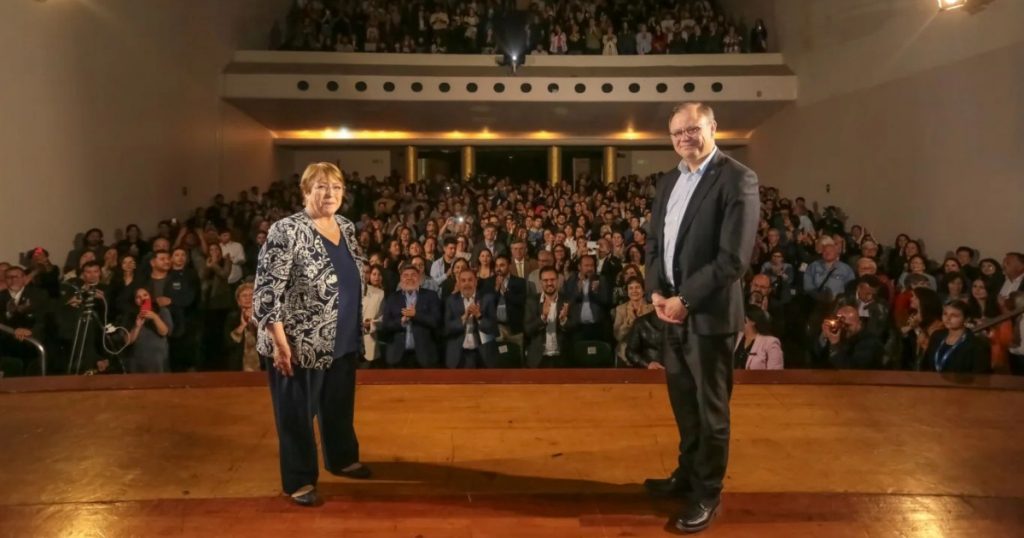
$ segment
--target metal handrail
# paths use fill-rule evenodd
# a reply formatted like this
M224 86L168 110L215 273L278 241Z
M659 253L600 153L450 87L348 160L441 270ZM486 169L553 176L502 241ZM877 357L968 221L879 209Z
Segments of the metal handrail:
M32 337L28 337L21 341L30 343L36 348L39 353L41 364L41 375L46 377L46 352L44 346L36 339ZM15 329L0 323L0 332L3 332L15 337Z

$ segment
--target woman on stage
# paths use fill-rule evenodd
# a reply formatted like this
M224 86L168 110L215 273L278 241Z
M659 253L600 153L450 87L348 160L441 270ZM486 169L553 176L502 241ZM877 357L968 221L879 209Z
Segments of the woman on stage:
M318 475L317 449L312 420L318 417L326 469L336 475L361 479L370 478L370 470L359 462L359 447L353 424L355 374L358 358L362 356L361 307L364 262L352 222L337 214L344 196L345 182L338 167L327 162L308 165L301 180L305 209L272 225L258 259L253 306L258 326L257 350L272 367L267 369L279 441L280 463L283 491L298 505L315 506L322 502L316 490Z

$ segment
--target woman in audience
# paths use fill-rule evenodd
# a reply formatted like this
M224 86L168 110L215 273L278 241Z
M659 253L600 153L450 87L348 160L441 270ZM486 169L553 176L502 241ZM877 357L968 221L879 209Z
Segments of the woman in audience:
M1005 277L1002 271L1002 268L999 262L992 258L984 258L979 263L979 269L982 277L986 282L991 293L997 294L1005 282Z
M954 300L943 307L942 320L943 328L934 332L930 338L928 346L919 365L919 370L949 373L988 373L991 369L990 351L988 341L983 337L977 336L965 326L968 308L967 304L959 300Z
M948 257L944 260L941 273L944 275L952 273L962 273L962 268L959 260L955 257Z
M972 281L970 298L968 300L968 323L973 326L1000 315L1000 310L998 302L998 294L990 292L985 280L980 277Z
M734 365L735 369L762 370L772 370L783 369L784 361L782 348L779 339L771 335L771 325L766 314L761 308L751 305L745 305L745 322L743 331L735 349L734 358Z
M437 240L435 236L427 236L423 243L422 256L423 256L428 267L437 259L438 255Z
M644 282L638 277L634 276L628 279L626 284L629 301L616 307L613 311L613 335L617 344L615 350L615 357L624 364L629 364L625 357L627 340L628 335L637 319L646 314L653 311L653 306L646 301L644 294Z
M477 289L480 290L481 294L494 291L495 285L494 261L492 252L486 248L482 248L478 254L475 268L477 275Z
M382 317L381 306L386 294L380 287L382 281L381 268L376 266L369 266L367 284L364 290L362 300L362 330L364 346L364 359L372 364L383 365L383 360L379 363L372 363L378 358L377 335L377 329Z
M566 54L568 50L567 45L567 36L560 26L556 24L553 30L550 34L550 42L549 51L551 55Z
M935 277L927 273L927 263L925 258L917 253L908 258L908 269L899 276L898 284L901 289L907 289L906 283L906 279L909 274L916 274L923 275L929 282L929 288L933 290L937 290L937 285ZM917 244L911 241L907 246ZM911 250L909 247L907 250Z
M925 287L913 288L910 306L910 315L906 323L901 329L903 337L903 348L901 365L904 370L917 370L920 362L933 334L942 328L942 316L943 312L940 298L934 290Z
M468 261L464 258L456 257L452 265L452 269L444 281L441 286L441 293L442 305L447 299L447 297L451 295L457 286L457 276L470 267Z
M211 243L208 248L209 254L203 270L200 274L202 289L202 298L201 305L205 314L204 326L207 328L202 337L203 363L207 370L226 370L225 359L222 352L223 346L222 333L216 328L223 327L230 311L236 304L228 279L232 266L232 261L224 257L219 243Z
M560 280L563 280L570 275L572 268L570 261L569 249L564 245L559 244L554 246L552 250L554 257L554 261L553 265L560 276Z
M618 55L618 47L617 45L618 39L614 32L613 27L611 25L607 26L604 34L601 39L602 41L602 55Z
M25 264L27 270L26 281L36 288L46 291L51 298L56 298L60 297L61 293L60 289L61 279L60 269L50 261L49 253L45 248L37 247L26 254L27 261Z
M129 224L125 229L125 238L117 243L116 248L120 256L131 255L137 259L143 257L149 253L149 246L147 242L142 239L142 234L140 228L135 224Z
M471 253L469 248L469 244L468 240L466 236L461 234L456 237L456 256L464 259L468 261L471 259Z
M135 292L134 298L135 308L129 311L129 316L123 321L123 326L132 327L128 339L129 346L123 356L126 370L131 373L164 373L170 371L169 358L169 348L167 336L173 328L171 316L168 310L160 306L152 297L148 289L139 287Z
M253 316L253 284L249 282L243 282L235 291L235 297L237 308L226 317L226 336L224 352L227 358L228 370L235 371L256 372L266 368L261 362L256 346L257 336L257 328Z
M957 272L943 274L943 284L940 296L944 304L956 301L967 302L969 298L965 284L965 280L962 274Z
M141 279L136 276L137 262L134 256L126 255L121 259L119 266L112 279L108 290L109 304L113 313L118 314L129 311L134 303L136 290L142 285Z
M626 253L627 263L635 265L639 268L642 275L646 275L646 267L644 263L644 253L642 249L635 244L631 244L627 249Z
M635 278L642 280L644 277L639 268L634 264L626 264L619 273L616 279L615 287L613 289L613 305L620 305L629 301L628 286L628 280Z
M183 228L184 232L174 246L174 248L184 248L188 253L191 266L198 272L201 272L206 262L208 248L204 233L197 233L196 231Z
M110 285L119 265L118 260L118 250L114 247L108 247L104 253L101 269L101 279L100 281L105 287Z
M388 244L387 256L385 260L384 265L394 271L398 271L405 260L404 251L399 239L392 239Z
M887 274L894 276L901 275L905 270L908 259L905 251L907 243L910 241L909 236L901 233L897 237L892 248L889 252L889 257L887 265Z

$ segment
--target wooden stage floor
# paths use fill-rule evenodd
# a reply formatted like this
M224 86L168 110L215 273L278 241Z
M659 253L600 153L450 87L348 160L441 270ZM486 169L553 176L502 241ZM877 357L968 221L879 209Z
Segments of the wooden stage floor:
M666 535L662 526L677 504L648 499L640 484L645 477L666 476L673 468L678 439L659 373L634 371L396 372L360 371L356 421L364 460L377 474L373 481L355 482L322 474L320 488L329 502L318 510L293 507L279 492L276 439L268 393L260 374L192 374L96 378L0 379L0 537L218 536L333 537L633 537ZM929 374L805 372L778 372L760 376L742 372L733 395L732 451L722 515L704 537L1024 537L1024 431L1021 427L1024 383L1006 376L950 380Z

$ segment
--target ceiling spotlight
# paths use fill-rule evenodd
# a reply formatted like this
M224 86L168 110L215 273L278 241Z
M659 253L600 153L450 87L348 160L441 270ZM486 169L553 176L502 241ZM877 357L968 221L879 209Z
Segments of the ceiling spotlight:
M966 6L968 0L937 0L939 9L941 11L947 11L962 8Z

